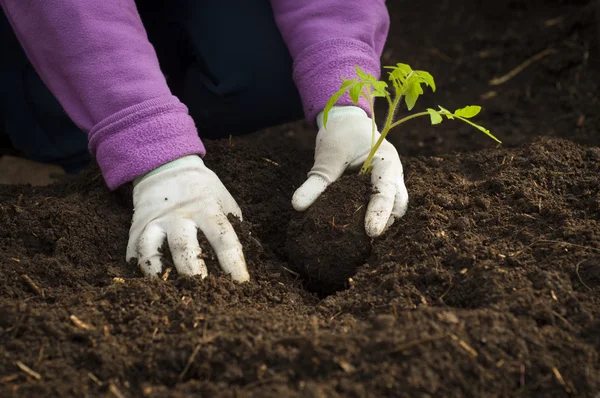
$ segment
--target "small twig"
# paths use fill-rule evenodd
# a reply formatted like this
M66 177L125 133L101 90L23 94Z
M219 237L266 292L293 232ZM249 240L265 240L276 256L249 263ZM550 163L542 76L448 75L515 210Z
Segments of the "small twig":
M535 239L533 242L526 246L522 249L516 252L508 254L513 258L519 255L526 250L531 248L534 246L542 244L547 244L566 245L586 250L595 251L600 252L600 249L589 246L581 245L568 242L552 240L539 239Z
M494 78L489 81L488 84L493 86L502 84L506 82L521 72L530 65L546 56L558 52L554 49L547 49L529 58L522 63L518 66L503 76Z
M478 355L477 351L473 348L467 343L463 340L457 337L455 334L451 333L450 335L452 339L452 340L457 341L460 347L462 348L473 357L477 357Z
M580 266L583 263L588 260L581 260L576 266L576 274L579 280L582 284L584 286L589 290L592 291L593 289L588 286L583 280L581 277L579 272Z
M99 386L102 386L103 384L103 382L96 377L93 373L89 372L88 373L88 377L95 383Z
M442 334L436 335L421 339L414 340L401 345L397 347L393 350L388 353L392 354L396 354L406 350L413 347L430 342L444 339L451 336L449 334L446 333Z
M71 314L70 319L76 327L86 330L95 330L95 327L80 320L77 316Z
M252 236L250 236L250 239L261 249L263 249L263 247L260 241L256 238Z
M572 331L576 331L576 328L564 317L557 312L555 311L551 311L551 313L559 319L566 325L567 325L570 330Z
M126 398L124 394L122 393L121 392L115 384L111 383L110 383L109 387L109 391L118 398Z
M568 242L552 240L548 240L540 239L542 240L537 240L536 245L537 243L556 244L562 244L587 250L595 251L600 252L600 248L596 248L589 246L581 245Z
M446 290L438 299L438 301L443 302L444 297L452 290L455 285L452 283L452 279L451 279L449 287Z
M197 344L189 358L184 368L180 374L179 377L179 381L182 381L186 374L189 370L200 350L202 346L202 342L198 344Z
M36 362L36 366L40 364L42 364L41 363L43 359L45 349L45 345L43 344L42 344L38 353L38 357Z
M41 288L39 288L31 278L26 274L21 274L21 278L30 288L34 293L43 298L45 297L44 292Z
M364 207L364 205L360 205L355 211L353 214L353 215L355 214Z
M215 335L211 337L203 337L202 341L196 345L186 364L186 365L182 371L179 376L179 381L182 381L185 376L189 370L200 350L203 345L209 343L213 341L220 336ZM205 335L206 327L206 323L204 333Z
M161 278L162 278L163 281L166 281L168 278L172 270L172 268L168 267L170 268L167 268Z
M553 367L552 369L555 376L558 382L562 385L566 392L570 394L572 391L570 387L567 384L559 370L558 371L557 367Z
M16 380L19 377L20 373L13 373L15 374L8 375L4 377L0 378L0 383L3 384L9 383Z
M30 376L38 380L42 379L41 378L41 375L30 368L22 362L20 361L16 361L15 363L19 368L21 370Z
M513 253L509 253L509 255L511 258L515 258L525 251L531 248L536 244L538 240L536 239L531 243L520 250L517 251Z
M337 316L341 315L344 311L343 310L336 313L332 316L329 318L329 322L333 321Z
M282 268L286 271L297 277L300 277L300 274L284 266L281 266L281 268Z
M276 162L272 160L267 158L263 158L263 160L278 167L280 167L280 165Z

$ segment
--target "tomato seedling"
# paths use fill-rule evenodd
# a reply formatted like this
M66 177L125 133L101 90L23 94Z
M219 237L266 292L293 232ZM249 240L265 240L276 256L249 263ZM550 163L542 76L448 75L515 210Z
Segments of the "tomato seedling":
M501 142L487 129L469 120L478 114L481 110L481 106L469 105L452 112L440 106L438 110L429 108L425 111L412 114L397 121L393 120L403 97L408 111L412 110L418 98L423 92L422 83L430 87L434 93L436 89L434 79L430 73L419 70L414 70L407 64L399 63L395 66L386 66L385 68L390 69L389 80L395 89L395 95L393 99L388 90L388 83L378 80L373 76L362 71L360 67L356 66L356 78L352 79L342 78L342 83L338 92L331 96L324 109L323 124L326 128L329 112L339 99L347 92L354 103L358 104L361 97L365 98L370 106L372 125L372 139L370 152L360 171L361 174L369 172L371 162L377 150L391 129L414 118L425 116L429 116L432 125L440 124L446 118L450 120L458 119L478 129L500 144ZM387 118L379 139L375 143L375 133L377 129L375 118L374 102L377 97L382 97L386 99L389 107Z

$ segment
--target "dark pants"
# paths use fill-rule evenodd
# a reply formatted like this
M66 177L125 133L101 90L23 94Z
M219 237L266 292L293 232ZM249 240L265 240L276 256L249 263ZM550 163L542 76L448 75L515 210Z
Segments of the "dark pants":
M291 78L292 70L291 57L276 26L268 0L205 1L183 0L144 0L138 2L138 8L149 37L158 55L162 70L173 93L188 107L202 137L214 139L245 134L267 127L302 118L302 110L299 96ZM77 171L88 163L87 137L68 117L60 105L43 83L27 59L3 14L0 21L0 134L7 133L14 147L32 160L58 164L70 171Z

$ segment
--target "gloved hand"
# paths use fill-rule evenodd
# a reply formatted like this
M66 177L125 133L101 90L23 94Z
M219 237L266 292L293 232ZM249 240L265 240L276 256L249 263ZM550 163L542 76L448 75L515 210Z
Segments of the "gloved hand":
M308 179L294 192L292 204L296 211L304 211L321 195L328 186L339 178L346 170L353 171L360 169L370 152L372 139L372 122L363 109L353 106L333 107L328 116L327 130L322 125L322 112L317 119L319 130L317 135L314 166L308 174ZM408 204L408 194L404 182L403 169L396 148L385 139L372 160L371 182L375 193L371 197L367 210L365 221L365 230L369 237L378 237L397 219L405 214ZM376 133L375 140L381 135Z
M162 270L159 249L166 238L168 243L176 270L182 274L207 276L207 270L197 238L197 228L202 231L213 248L222 269L236 281L247 281L249 277L241 245L233 228L226 217L230 213L242 219L240 208L215 173L208 169L200 157L195 155L184 157L157 168L136 182L133 192L134 211L126 257L128 262L135 257L144 275L158 275Z

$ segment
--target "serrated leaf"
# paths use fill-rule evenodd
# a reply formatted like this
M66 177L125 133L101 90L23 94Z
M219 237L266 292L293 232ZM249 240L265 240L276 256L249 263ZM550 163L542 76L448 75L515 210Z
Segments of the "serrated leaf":
M476 106L470 106L474 108L479 108L479 109L469 109L465 111L469 106L462 108L458 110L453 114L446 109L438 105L440 109L439 113L446 116L448 119L452 119L456 118L474 127L483 132L501 145L501 141L496 138L489 130L469 120L468 119L469 115L476 115L480 110L480 107ZM463 111L468 116L462 116L459 111Z
M467 106L463 108L457 109L454 113L454 115L458 117L471 118L475 116L480 113L482 107L474 105L470 105L472 106Z
M351 85L357 82L353 79L351 80L345 80L342 84L340 89L334 94L330 97L324 109L323 122L323 126L326 127L329 112L336 103L348 90Z
M350 88L349 93L350 97L354 104L357 104L361 95L363 87L364 87L365 83L359 82Z
M457 118L476 128L481 131L500 144L503 143L498 139L487 129L482 126L478 125L463 117L457 116Z
M358 65L355 66L356 70L356 73L360 80L366 82L374 82L378 80L374 77L374 76L364 72L365 71L362 71Z
M413 72L411 67L406 64L399 63L395 66L388 66L384 68L391 69L389 73L389 80L392 81L395 87L398 88L402 87L406 82L409 75Z
M389 95L389 94L386 89L388 86L386 82L382 81L376 81L372 83L372 85L374 90L372 94L373 97L385 97Z
M343 89L350 87L353 84L357 82L357 80L355 79L348 79L342 78L343 82L341 86L340 85L340 90Z
M429 73L425 71L414 71L414 74L418 77L420 81L428 85L432 90L434 92L436 91L436 87L435 82L433 76Z
M402 78L408 75L413 71L411 67L407 64L399 63L395 65L397 66L388 66L384 67L384 68L393 70L389 73L397 78Z
M433 125L440 124L443 120L443 119L439 112L433 109L429 108L427 110L428 114L429 113L432 126Z
M397 79L393 79L390 74L389 81L391 81L396 90L397 91L401 90L402 83Z
M452 113L446 109L441 106L438 105L438 106L440 109L440 114L441 114L447 117L448 119L453 120L454 118Z
M412 83L409 82L405 88L404 93L405 101L408 111L412 110L415 105L418 98L423 92L422 87L421 89L420 83L416 82Z

